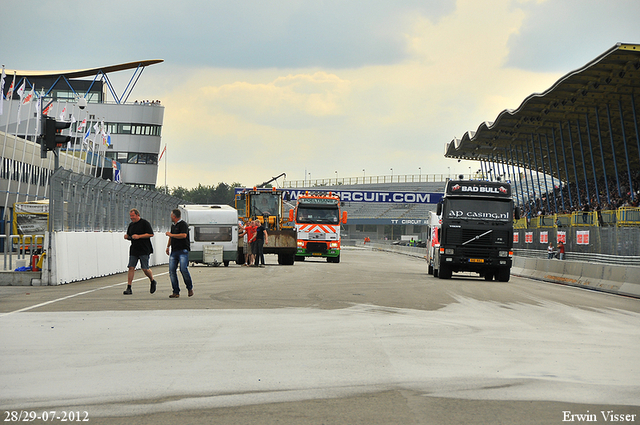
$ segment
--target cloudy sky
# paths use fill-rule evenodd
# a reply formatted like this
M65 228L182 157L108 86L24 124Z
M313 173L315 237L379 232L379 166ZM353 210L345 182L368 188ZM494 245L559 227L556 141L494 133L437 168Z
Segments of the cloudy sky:
M517 108L527 95L548 89L558 78L584 65L619 42L640 44L640 2L636 0L407 0L383 1L341 0L151 0L46 0L22 0L3 12L0 60L9 70L60 70L95 67L145 59L164 59L163 63L146 68L130 99L159 99L166 108L162 140L168 147L166 184L188 188L221 182L254 185L285 171L288 180L353 177L388 175L467 173L479 164L444 159L445 144L486 121L493 121L503 109ZM132 73L127 71L111 75L116 88L122 93ZM164 184L164 163L160 165L157 183Z

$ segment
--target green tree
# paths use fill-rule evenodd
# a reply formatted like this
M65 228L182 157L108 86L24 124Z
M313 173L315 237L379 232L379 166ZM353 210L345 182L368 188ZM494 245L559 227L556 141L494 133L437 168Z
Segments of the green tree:
M181 186L175 187L170 190L171 195L190 203L199 204L224 204L234 206L234 189L237 187L241 187L241 183L235 182L230 185L220 181L217 186L207 186L200 184L196 187L192 189L188 189Z

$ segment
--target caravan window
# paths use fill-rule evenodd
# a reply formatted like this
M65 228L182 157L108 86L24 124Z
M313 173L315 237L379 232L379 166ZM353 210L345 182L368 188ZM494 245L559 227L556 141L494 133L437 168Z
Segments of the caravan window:
M194 226L194 242L228 242L232 241L232 226L216 226L208 225L206 226Z

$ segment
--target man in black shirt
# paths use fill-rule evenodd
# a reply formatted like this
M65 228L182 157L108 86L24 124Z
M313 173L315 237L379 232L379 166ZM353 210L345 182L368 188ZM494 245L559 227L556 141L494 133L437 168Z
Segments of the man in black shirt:
M189 228L187 223L181 219L181 213L179 209L173 209L171 215L172 224L171 231L165 233L169 238L168 245L165 252L170 255L169 262L169 274L172 285L173 293L168 297L173 298L178 298L180 290L179 283L176 271L177 271L178 261L180 264L180 269L189 297L193 296L193 283L188 268L188 260L190 248L189 233Z
M123 238L131 241L128 266L128 285L123 294L128 295L132 294L131 286L135 272L136 266L139 260L141 268L150 281L150 294L155 293L157 282L154 280L152 272L149 267L149 257L153 250L150 238L154 236L152 227L148 221L141 218L138 210L134 208L130 210L130 216L131 222Z
M259 268L260 264L264 267L265 263L263 248L264 244L268 243L268 234L265 226L257 220L256 221L257 226L255 234L255 249L254 253L255 259L255 266Z

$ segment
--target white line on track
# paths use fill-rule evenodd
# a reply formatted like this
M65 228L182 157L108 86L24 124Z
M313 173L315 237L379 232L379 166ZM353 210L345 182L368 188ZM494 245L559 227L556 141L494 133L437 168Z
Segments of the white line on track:
M127 284L127 281L119 283L98 288L70 295L60 298L52 300L42 303L27 307L17 310L5 313L0 314L0 318L16 313L18 313L30 310L44 306L50 304L68 299L87 294L98 291L115 287L121 285ZM148 279L146 276L141 278L132 280L134 282ZM167 274L169 272L165 272L153 276L161 276Z

